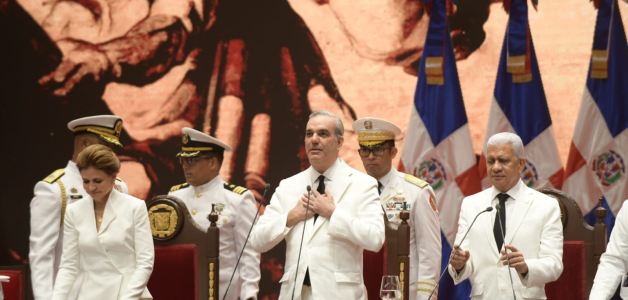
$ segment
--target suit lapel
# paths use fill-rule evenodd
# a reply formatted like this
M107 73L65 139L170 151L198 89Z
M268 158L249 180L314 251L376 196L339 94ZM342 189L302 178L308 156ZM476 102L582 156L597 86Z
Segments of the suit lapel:
M105 232L111 223L116 217L115 209L114 207L119 199L117 199L118 194L117 196L118 191L114 189L110 194L108 201L107 201L103 215L103 220L98 233L99 237L103 232Z
M520 193L524 196L520 199L516 199L515 207L512 214L513 214L509 222L507 215L507 223L505 239L505 244L510 244L528 211L533 201L533 196L530 190L526 188L526 192ZM507 226L510 225L510 228Z
M493 230L494 226L493 219L491 216L496 214L496 212L490 212L487 217L481 216L477 218L482 218L482 227L483 227L490 247L492 251L495 255L499 256L500 254L498 250ZM482 202L478 208L477 212L484 210L487 206L492 206L492 199L490 198L492 195L492 189L486 189L486 195L482 198ZM474 218L476 216L471 216Z

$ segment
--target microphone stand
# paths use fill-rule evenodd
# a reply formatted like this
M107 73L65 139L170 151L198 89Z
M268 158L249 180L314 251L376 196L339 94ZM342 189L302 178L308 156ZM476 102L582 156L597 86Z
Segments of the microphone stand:
M226 297L231 284L238 266L244 250L246 246L256 220L259 214L261 208L264 201L265 196L270 187L270 183L267 183L265 187L264 193L263 193L261 202L254 217L254 219L251 226L247 236L244 244L238 258L232 274L229 283L223 296L223 300L225 300Z
M466 233L465 234L460 242L460 244L456 249L454 253L450 258L447 265L442 272L435 287L428 298L428 300L430 300L438 286L440 286L438 284L447 270L450 263L453 258L456 255L460 248L460 246L465 239L470 230L475 222L479 215L483 213L492 211L493 209L494 208L489 206L484 210L477 214Z
M295 282L293 288L292 298L290 299L294 299L294 297L298 275L298 270L299 266L302 247L303 240L304 238L304 234L306 226L305 222L307 222L307 218L309 209L310 196L311 192L311 187L309 184L307 187L308 197L305 216L304 221L303 231L302 234L300 247L299 252L295 274Z
M515 300L517 299L516 296L514 289L514 285L510 268L510 264L509 257L507 251L508 251L505 247L505 239L503 229L503 227L500 216L500 209L501 207L499 203L497 203L496 206L497 215L496 215L499 220L500 231L504 245L504 251L507 259L508 269L508 273L510 277L511 285L512 290L514 299Z

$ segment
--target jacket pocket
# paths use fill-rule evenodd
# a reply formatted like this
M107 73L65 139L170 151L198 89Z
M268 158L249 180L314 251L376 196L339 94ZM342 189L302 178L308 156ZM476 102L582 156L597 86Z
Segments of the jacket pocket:
M539 285L541 286L527 287L522 287L521 294L524 298L525 298L548 299L545 295L544 285Z
M358 272L334 272L335 280L336 282L353 283L360 283L361 281L361 274Z
M479 296L483 294L483 284L479 283L480 284L476 284L472 285L472 289L470 295L472 297Z
M284 272L283 276L282 276L278 282L278 283L282 283L290 279L290 275L291 273L289 269L288 271Z

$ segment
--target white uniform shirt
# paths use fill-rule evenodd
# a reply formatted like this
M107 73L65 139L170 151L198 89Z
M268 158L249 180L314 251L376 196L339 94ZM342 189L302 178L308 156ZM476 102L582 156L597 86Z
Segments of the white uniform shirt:
M37 183L34 189L34 196L30 204L30 234L29 257L34 298L38 300L51 299L55 279L59 269L63 245L62 215L63 197L65 197L67 206L89 196L83 188L83 181L75 162L69 161L65 169L59 169L45 179ZM68 300L75 300L82 281L82 271L80 271ZM115 188L128 195L128 187L124 182L118 179Z
M628 201L624 201L624 204L617 215L616 222L610 237L610 241L607 246L606 252L601 256L599 265L589 299L592 300L608 300L613 296L619 284L623 284L622 279L628 271ZM620 295L623 299L628 299L628 288L621 286Z
M381 196L381 203L386 213L387 218L391 224L397 225L402 221L399 217L403 202L395 201L394 197L398 195L397 191L401 189L410 213L409 225L410 229L410 279L409 296L410 300L420 300L427 299L437 282L441 265L442 249L439 216L436 205L434 192L430 186L421 187L404 179L406 174L398 172L393 166L389 173L378 181L383 185ZM437 291L431 298L436 299Z
M247 236L257 210L255 198L251 192L242 188L224 182L219 175L207 183L197 187L189 186L168 193L180 199L185 203L193 218L202 228L208 228L210 223L207 217L211 212L212 203L217 204L217 210L221 210L217 224L220 230L220 271L220 280L219 285L220 299L222 299ZM252 249L248 242L243 254L228 293L227 300L256 298L259 291L260 271L260 254Z

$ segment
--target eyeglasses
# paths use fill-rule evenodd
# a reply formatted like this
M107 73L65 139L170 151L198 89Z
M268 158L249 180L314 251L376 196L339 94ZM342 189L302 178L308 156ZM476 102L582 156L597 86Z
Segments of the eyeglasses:
M385 150L389 150L393 148L386 148L380 147L378 148L370 149L366 148L362 148L358 149L359 155L362 157L368 157L370 154L372 152L374 156L380 156L384 155L385 151Z
M184 163L188 164L190 166L194 166L199 160L206 159L212 159L209 157L179 157L179 161L181 165L184 165Z

